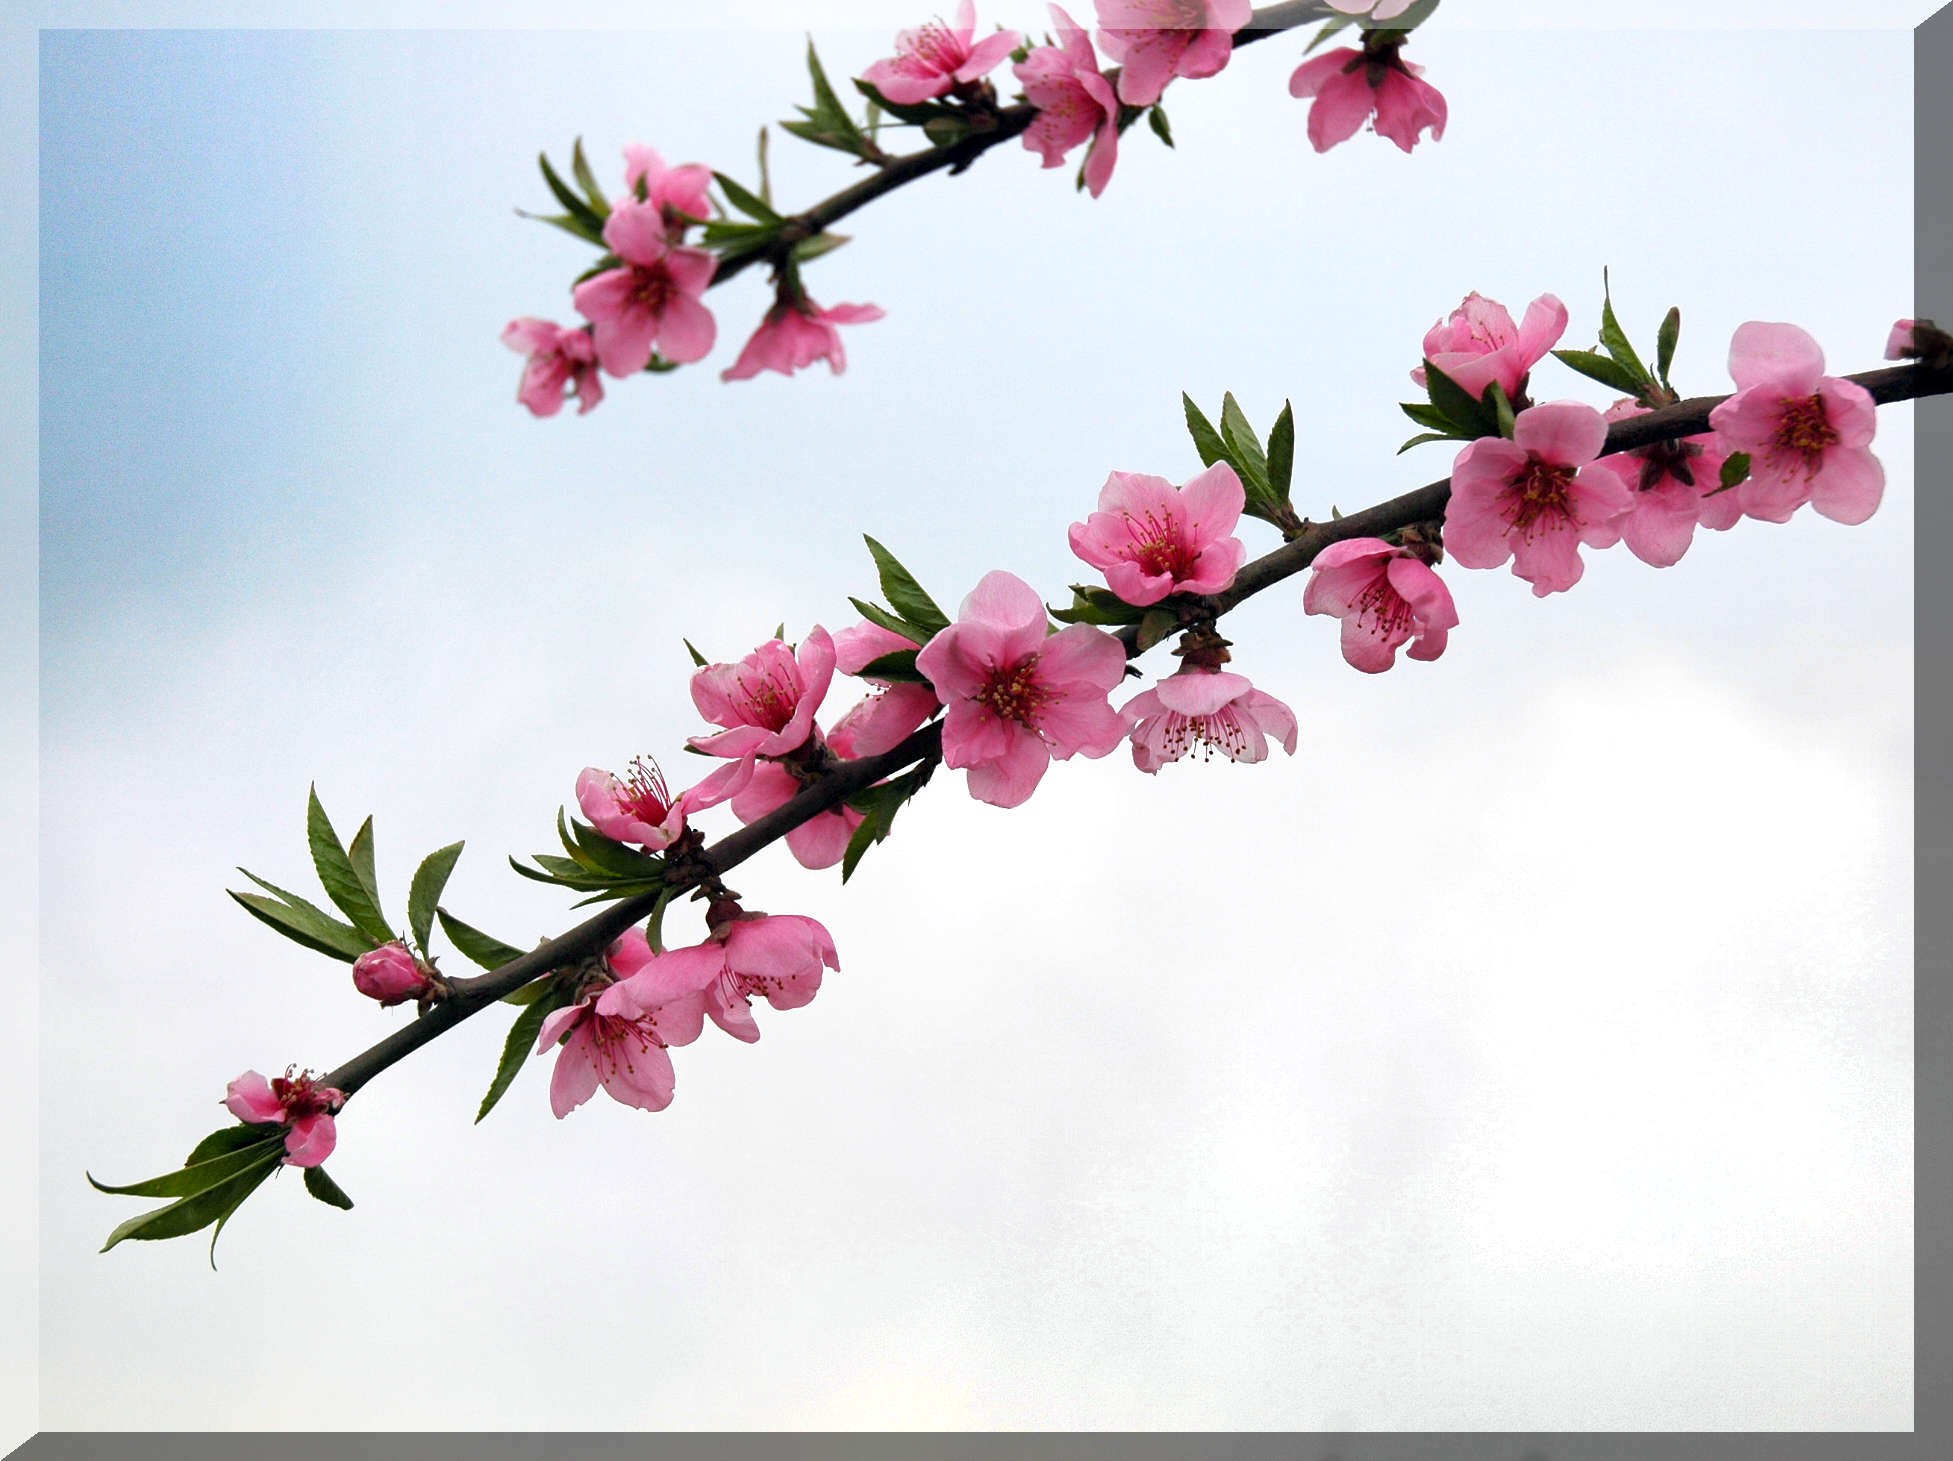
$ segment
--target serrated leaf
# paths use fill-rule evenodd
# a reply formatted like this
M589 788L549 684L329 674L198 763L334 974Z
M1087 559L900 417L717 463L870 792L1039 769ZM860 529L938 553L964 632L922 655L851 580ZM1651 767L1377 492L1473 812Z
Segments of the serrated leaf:
M1169 122L1162 106L1155 104L1148 111L1149 126L1158 138L1169 148L1173 148L1175 144L1172 136Z
M1402 444L1397 450L1396 454L1400 454L1415 446L1435 441L1455 441L1460 439L1453 434L1446 432L1425 432L1414 436Z
M610 211L608 202L597 182L587 160L580 136L573 143L572 166L573 175L583 189L592 211L599 217L607 217Z
M875 604L850 596L849 602L865 619L920 646L928 641L930 636L918 626L912 624Z
M539 1037L542 1025L551 1013L569 1003L567 992L553 987L532 1001L513 1022L496 1071L475 1118L477 1124L492 1110L509 1088Z
M185 1235L214 1223L220 1224L280 1165L282 1145L259 1156L257 1162L222 1183L125 1221L113 1230L100 1251L106 1252L124 1240L158 1240Z
M1174 632L1179 626L1179 616L1171 610L1156 608L1148 611L1139 622L1135 647L1143 653Z
M1183 392L1183 404L1187 428L1203 464L1209 467L1227 458L1227 448L1220 435L1187 393Z
M255 917L282 934L305 947L349 963L375 946L373 941L304 900L275 887L240 868L253 881L279 895L276 899L228 890L230 896Z
M1681 316L1678 306L1670 309L1659 327L1657 371L1663 385L1669 385L1669 373L1678 340Z
M603 219L561 179L548 160L545 152L538 155L539 167L551 191L570 216L580 222L597 237L601 239Z
M1451 430L1474 439L1497 434L1497 417L1495 409L1489 404L1474 396L1427 359L1424 363L1427 390L1433 406L1442 416Z
M925 631L923 642L949 626L950 621L914 578L887 549L871 536L863 536L876 564L883 593L892 609L914 626Z
M1736 486L1749 476L1752 460L1751 454L1743 452L1732 452L1725 459L1720 472L1720 490L1727 490Z
M305 1189L317 1200L343 1210L351 1210L354 1205L352 1200L336 1182L325 1171L323 1166L316 1165L303 1168Z
M781 216L763 200L726 175L715 171L713 175L726 195L728 201L742 212L764 224L777 224L782 221Z
M848 148L858 154L862 152L860 133L830 85L810 36L808 43L807 60L816 106L812 116L832 128Z
M436 915L443 931L459 952L482 969L492 971L522 956L526 951L506 944L482 932L441 908L436 907Z
M1230 460L1240 473L1249 496L1267 497L1269 485L1266 459L1259 439L1232 394L1225 393L1219 432L1229 448Z
M1616 360L1597 352L1574 350L1553 350L1553 356L1577 372L1628 395L1639 395L1644 382Z
M348 859L361 886L376 913L391 932L391 925L385 918L379 893L374 861L372 818L370 814L364 821L347 848Z
M393 935L368 894L323 809L314 787L308 793L308 838L316 871L330 899L361 933L372 939L375 945L391 941Z
M1635 382L1629 393L1639 395L1641 383L1650 379L1647 369L1638 356L1621 327L1611 305L1611 296L1606 269L1603 273L1603 306L1600 331L1600 341L1610 356L1627 369L1629 375Z
M1278 502L1287 503L1290 499L1294 449L1294 424L1291 401L1285 400L1283 408L1269 435L1266 468L1271 493Z
M410 928L417 945L424 956L430 954L430 941L436 907L465 843L458 841L428 854L416 870L410 885L408 911Z
M849 880L869 846L883 839L886 834L880 825L879 817L872 814L864 817L851 834L841 865L841 877L844 884Z
M251 1133L250 1142L220 1153L209 1155L202 1160L157 1177L126 1185L106 1185L85 1172L85 1177L96 1190L109 1194L151 1197L185 1197L206 1191L227 1181L256 1164L275 1150L282 1153L284 1139L282 1126L271 1125L269 1130L241 1129Z

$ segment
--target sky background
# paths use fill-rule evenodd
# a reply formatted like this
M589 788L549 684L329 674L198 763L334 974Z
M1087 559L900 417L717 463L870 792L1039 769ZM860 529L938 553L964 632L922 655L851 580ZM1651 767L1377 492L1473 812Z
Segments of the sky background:
M846 888L771 848L732 878L752 906L822 918L843 961L812 1006L677 1052L678 1100L655 1116L597 1098L559 1124L537 1061L486 1123L469 1126L507 1025L490 1011L374 1082L345 1112L331 1170L359 1206L335 1213L287 1178L264 1187L227 1228L213 1275L199 1239L93 1250L137 1205L85 1186L161 1172L223 1118L216 1101L239 1070L333 1066L410 1016L357 998L342 966L281 941L225 898L239 865L303 893L308 781L347 835L372 810L390 911L423 853L466 837L446 906L516 944L579 918L502 859L546 848L578 769L651 753L694 780L684 635L716 660L851 614L875 584L860 532L889 544L946 607L1000 566L1057 600L1091 575L1064 541L1112 468L1185 479L1199 468L1178 405L1233 390L1262 429L1293 398L1300 510L1356 509L1445 474L1443 446L1394 457L1422 332L1474 288L1513 306L1555 291L1591 345L1604 265L1636 342L1679 303L1683 393L1723 392L1728 336L1750 318L1804 325L1839 373L1870 368L1911 297L1911 25L1929 6L1866 6L1846 33L1816 4L1706 7L1633 14L1641 29L1569 30L1557 14L1450 4L1410 48L1451 103L1447 138L1408 157L1369 133L1318 157L1285 84L1304 40L1259 42L1215 79L1171 88L1175 152L1136 129L1097 202L1014 144L850 218L854 242L807 271L817 300L879 303L887 319L847 330L848 373L719 382L768 301L756 275L710 293L721 345L704 366L620 383L592 416L530 419L498 331L516 314L573 319L566 289L592 251L511 211L550 206L533 159L580 136L608 186L633 140L753 180L753 133L805 98L802 21L755 7L738 30L376 31L355 7L272 15L334 31L51 31L11 68L39 90L39 713L40 772L38 1058L39 1214L9 1209L14 1255L39 1221L38 1321L5 1337L15 1429L986 1427L1908 1429L1912 1419L1911 408L1880 411L1886 504L1858 529L1812 517L1703 535L1675 569L1590 550L1584 582L1544 601L1508 572L1445 571L1463 619L1441 661L1360 676L1287 584L1228 619L1237 667L1297 710L1298 755L1137 773L1126 754L1057 766L1024 808L984 807L943 772ZM807 21L836 80L887 54L904 5ZM798 207L852 180L843 158L775 137L775 192ZM1606 404L1605 390L1547 363L1532 394ZM133 8L48 6L40 25L128 24ZM508 23L526 12L425 6L424 24ZM241 9L182 5L147 21L226 25ZM434 1388L411 1381L430 1355L466 1358Z

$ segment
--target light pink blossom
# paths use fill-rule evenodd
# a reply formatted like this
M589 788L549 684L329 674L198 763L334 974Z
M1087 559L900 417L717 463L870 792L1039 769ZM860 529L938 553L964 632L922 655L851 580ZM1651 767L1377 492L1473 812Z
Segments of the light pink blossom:
M382 945L359 956L352 965L352 979L359 992L387 1008L417 997L429 988L429 981L420 963L402 942L396 940Z
M538 417L553 417L563 406L566 387L578 397L578 414L585 414L603 401L604 391L598 369L594 343L589 332L580 328L566 328L536 317L521 317L511 322L500 336L504 345L528 356L518 387L518 401Z
M877 688L848 711L830 729L827 742L837 754L849 759L873 756L894 748L942 707L930 685L912 682L882 682L866 676ZM834 634L837 670L860 677L868 665L888 654L920 648L912 640L876 624L866 622Z
M1101 74L1088 36L1062 8L1054 4L1049 7L1061 44L1034 48L1013 69L1028 101L1038 109L1038 115L1023 135L1026 148L1040 153L1046 168L1060 166L1068 152L1088 138L1093 139L1084 166L1084 180L1092 197L1100 196L1116 164L1119 104L1111 83Z
M1444 524L1445 549L1461 566L1492 569L1512 559L1514 574L1531 583L1536 597L1570 588L1584 574L1579 545L1606 547L1620 540L1619 519L1633 507L1630 492L1613 470L1594 463L1608 430L1598 410L1567 400L1532 407L1517 414L1514 439L1485 437L1468 444L1455 460Z
M1719 491L1725 451L1713 434L1701 434L1680 440L1656 443L1634 451L1600 457L1597 464L1615 471L1632 495L1632 509L1617 523L1624 544L1642 561L1656 567L1672 566L1689 549L1697 523L1722 530L1742 516L1736 493ZM1649 409L1631 398L1620 399L1603 414L1612 423L1646 413Z
M713 179L710 167L695 163L668 169L658 151L644 144L638 143L625 145L626 184L635 199L642 182L643 202L655 208L668 243L680 244L690 223L706 221L710 214L709 188Z
M1280 700L1254 688L1246 676L1189 665L1129 701L1120 713L1130 730L1135 766L1153 774L1163 765L1180 759L1198 744L1209 758L1215 750L1232 761L1254 763L1266 757L1268 736L1277 736L1287 754L1294 754L1299 729L1292 711Z
M1746 515L1772 522L1784 522L1806 501L1820 514L1847 525L1865 522L1880 504L1884 481L1883 467L1868 448L1876 428L1876 408L1868 391L1851 381L1823 375L1823 351L1809 334L1793 324L1754 322L1739 325L1731 344L1728 369L1740 390L1711 410L1710 424L1727 449L1751 454L1750 476L1737 489Z
M1392 668L1398 647L1411 640L1410 658L1433 661L1445 651L1448 631L1459 622L1450 592L1430 565L1410 551L1375 537L1340 540L1321 551L1312 562L1313 574L1302 599L1305 613L1341 616L1341 649L1348 664L1370 674Z
M634 758L625 780L599 768L587 767L579 774L574 788L582 815L602 834L618 842L639 844L649 851L662 851L673 843L685 828L686 806L683 797L672 798L659 766L646 758Z
M1888 360L1900 360L1915 356L1920 353L1915 340L1916 320L1908 318L1902 318L1894 323L1888 336L1883 357Z
M898 105L915 105L985 77L1022 42L1020 32L1001 30L972 44L975 25L974 0L961 0L953 28L936 19L916 28L900 31L896 38L896 56L875 62L862 73L862 79L874 86L885 99Z
M693 363L709 353L716 338L716 323L699 300L717 269L712 253L669 244L659 204L630 200L618 204L605 223L602 238L623 263L576 285L573 296L577 309L594 323L596 356L606 373L626 377L646 367L655 346L665 358L678 363Z
M669 951L639 973L606 993L617 1011L656 1007L689 994L702 997L704 1011L727 1033L749 1043L760 1038L750 1007L750 998L761 995L778 1011L801 1007L812 1001L821 984L823 968L839 971L838 957L831 937L821 923L806 916L745 913L720 923L701 945Z
M1544 358L1566 329L1569 314L1563 303L1550 293L1541 295L1528 306L1521 324L1516 328L1504 306L1473 291L1450 316L1435 323L1423 338L1423 356L1474 397L1483 398L1491 382L1498 381L1510 401L1519 399L1531 368ZM1426 372L1421 364L1409 372L1416 385L1427 386Z
M667 1049L694 1041L703 1028L704 1000L697 991L674 991L660 1000L629 998L621 993L626 982L638 979L640 993L650 990L663 957L652 953L643 930L632 927L608 949L605 960L620 982L592 985L577 1003L550 1013L538 1033L537 1053L561 1042L550 1090L552 1112L559 1120L589 1099L600 1086L618 1103L653 1111L663 1110L674 1097L675 1075Z
M1306 127L1314 150L1323 152L1353 136L1371 118L1376 134L1386 137L1408 154L1427 128L1433 141L1442 139L1448 117L1446 100L1436 87L1420 79L1424 67L1401 59L1393 46L1374 53L1344 46L1304 61L1291 76L1288 89L1295 98L1314 98Z
M719 663L697 669L689 683L696 708L710 723L728 728L719 734L689 738L688 744L708 754L722 757L781 756L800 748L814 732L814 716L830 685L835 666L835 644L826 630L817 624L796 651L779 639L770 640L736 663Z
M880 320L885 312L873 304L842 303L825 310L805 296L797 303L782 300L769 309L733 366L722 372L722 381L748 379L767 369L789 376L819 359L826 359L834 376L845 372L846 352L836 325Z
M322 1165L337 1144L333 1115L345 1105L346 1097L342 1090L318 1085L308 1072L294 1077L289 1067L285 1076L268 1080L254 1070L248 1070L228 1084L224 1105L243 1123L281 1123L287 1125L285 1164L306 1167Z
M917 664L948 708L942 739L945 766L969 769L968 787L975 798L1004 808L1019 805L1031 795L1053 756L1063 760L1078 753L1095 758L1107 754L1125 738L1125 725L1106 698L1124 676L1125 652L1119 641L1089 625L1076 624L1048 637L1045 607L1034 589L1007 572L993 571L963 600L957 621L938 633L919 653Z
M840 863L853 833L863 819L863 814L844 804L817 814L789 830L784 837L790 852L803 867L818 870ZM806 785L785 766L775 761L757 761L741 789L730 798L732 812L743 823L751 823L784 805Z
M1099 43L1109 56L1122 63L1118 84L1118 100L1129 106L1145 107L1154 104L1172 78L1209 78L1225 67L1231 55L1234 34L1246 24L1252 12L1252 0L1097 0Z
M1111 590L1130 605L1149 606L1174 593L1213 594L1228 588L1245 558L1245 545L1233 535L1245 503L1244 489L1231 465L1218 462L1178 489L1161 477L1113 471L1100 491L1098 510L1069 529L1070 546L1081 559L1104 572Z

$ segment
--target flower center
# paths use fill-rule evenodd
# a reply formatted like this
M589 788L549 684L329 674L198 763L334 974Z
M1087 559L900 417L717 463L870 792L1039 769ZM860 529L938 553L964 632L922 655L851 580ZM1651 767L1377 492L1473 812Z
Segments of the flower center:
M1232 760L1238 760L1247 749L1248 735L1231 705L1227 705L1210 714L1195 716L1174 712L1167 717L1163 737L1167 760L1179 760L1193 747L1199 745L1204 760L1210 761L1215 751Z
M668 271L660 265L634 266L630 300L636 308L653 315L660 315L664 312L671 290L671 279Z
M633 760L619 800L620 806L638 820L652 824L660 823L669 812L671 801L668 787L656 762L641 757Z
M1038 713L1051 698L1050 692L1037 680L1036 668L1040 655L1034 654L1017 664L993 670L989 679L972 698L1003 720L1013 722L1035 731Z
M763 726L770 731L780 732L791 722L799 697L792 686L783 684L770 675L762 675L755 683L743 674L737 679L743 703L740 707L741 714L749 723Z
M1413 628L1413 615L1409 602L1389 584L1387 577L1380 575L1354 601L1357 623L1372 623L1379 634L1389 640L1398 641L1409 636Z
M1177 580L1191 575L1196 554L1189 551L1188 539L1192 533L1181 530L1173 513L1169 509L1162 518L1149 511L1138 518L1129 511L1124 514L1124 521L1132 540L1129 558L1153 576L1165 575Z
M1770 451L1772 457L1802 457L1807 478L1816 474L1821 466L1823 453L1838 442L1839 435L1829 422L1822 396L1814 395L1785 401L1782 405Z
M937 72L951 72L963 63L964 57L953 33L939 20L931 20L912 32L910 38L911 56Z
M1535 455L1529 455L1528 462L1509 483L1507 518L1512 530L1527 538L1533 535L1541 518L1570 519L1572 515L1567 493L1578 471L1575 467L1547 462Z

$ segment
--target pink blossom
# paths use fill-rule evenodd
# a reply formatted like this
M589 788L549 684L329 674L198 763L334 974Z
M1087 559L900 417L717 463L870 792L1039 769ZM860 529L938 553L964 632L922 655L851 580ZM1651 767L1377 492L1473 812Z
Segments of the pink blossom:
M1805 501L1833 521L1854 525L1868 519L1880 504L1884 480L1882 466L1868 448L1876 427L1876 409L1870 394L1855 382L1823 375L1823 353L1815 340L1798 326L1780 323L1748 322L1737 327L1730 350L1729 371L1740 390L1711 410L1710 424L1727 449L1751 454L1750 477L1737 488L1746 515L1772 522L1785 522Z
M1454 464L1444 528L1444 542L1452 559L1469 568L1496 568L1511 558L1515 574L1531 583L1536 597L1570 588L1584 574L1578 546L1611 547L1620 537L1619 519L1633 507L1630 491L1612 469L1593 464L1608 431L1599 411L1570 400L1533 407L1518 413L1513 440L1486 436L1466 445Z
M655 1007L688 994L703 996L703 1010L727 1033L749 1043L760 1037L750 1009L751 996L762 996L778 1011L801 1007L812 1001L820 986L823 968L839 971L838 956L828 931L817 921L806 916L746 913L719 923L712 936L698 946L669 951L640 973L615 986L606 996L618 1011Z
M898 105L913 105L942 95L954 88L977 81L991 71L1022 42L1019 31L999 31L972 45L975 21L973 0L961 0L953 28L936 19L897 34L895 57L876 62L864 71L861 78L871 84L889 101Z
M815 815L784 834L790 853L807 869L821 869L840 863L854 831L864 818L862 814L844 804ZM806 785L784 765L773 761L757 761L741 789L731 797L731 810L742 823L751 823L784 805Z
M1188 665L1128 702L1120 714L1130 729L1135 766L1149 774L1187 754L1196 744L1203 747L1208 758L1216 751L1233 761L1253 763L1266 757L1268 735L1278 736L1286 753L1294 754L1298 731L1294 714L1283 702L1257 689L1242 675Z
M626 184L635 199L642 182L643 201L656 209L668 243L681 243L689 223L706 221L710 214L709 188L712 181L711 169L701 164L690 164L668 169L657 150L636 142L625 146Z
M229 1083L224 1104L243 1123L284 1123L287 1127L285 1164L306 1167L322 1165L337 1144L333 1115L345 1105L346 1097L342 1090L318 1085L308 1072L294 1077L289 1067L285 1076L268 1080L252 1069Z
M1088 36L1062 8L1054 4L1049 7L1061 44L1034 48L1013 69L1028 101L1038 109L1038 115L1023 135L1026 148L1040 153L1046 168L1060 166L1068 152L1089 137L1093 140L1084 165L1084 179L1092 197L1100 196L1116 164L1119 104L1111 83L1101 74Z
M797 304L783 300L770 308L733 366L722 372L722 381L748 379L767 369L789 376L819 359L826 359L834 376L845 372L846 353L836 325L875 321L885 313L873 304L842 303L826 310L804 296Z
M417 997L429 988L429 982L420 963L402 942L396 940L382 945L359 956L352 965L353 982L360 993L379 1002L384 1007L390 1007Z
M639 992L650 990L665 956L653 955L643 930L632 927L607 950L606 961L621 982L593 984L576 1004L551 1013L542 1023L536 1048L539 1053L562 1041L551 1084L551 1110L559 1120L588 1099L600 1085L616 1102L652 1111L663 1110L673 1098L676 1077L666 1048L691 1043L703 1029L704 1000L697 991L674 991L660 1000L633 999L620 993L631 980L641 980Z
M850 759L873 756L894 748L940 709L942 705L930 685L911 682L886 682L869 679L877 688L840 718L830 729L827 742L837 754ZM860 676L869 664L888 654L920 648L911 640L879 625L865 622L835 634L836 667L843 673Z
M518 388L518 400L538 417L551 417L562 408L566 387L573 391L579 401L579 414L585 414L601 402L605 393L597 366L594 342L589 332L580 328L564 328L536 317L522 317L510 322L501 335L504 345L528 356Z
M686 806L683 798L672 798L657 762L636 757L625 780L599 768L587 767L579 775L574 789L582 815L603 835L621 843L637 843L653 853L667 848L685 829Z
M713 724L728 728L719 734L689 738L688 744L707 754L729 758L778 757L800 749L815 733L814 716L829 687L835 667L835 643L824 628L815 626L797 651L780 640L770 640L737 663L712 664L695 671L690 683L692 698L701 715Z
M1106 698L1124 676L1125 652L1119 641L1091 626L1077 623L1047 638L1045 607L1034 589L1007 572L993 570L962 603L957 621L938 633L919 653L917 664L948 708L942 739L945 766L968 769L971 795L1002 808L1019 805L1031 795L1054 755L1061 760L1080 753L1095 758L1110 753L1125 737L1125 726Z
M1417 660L1434 660L1444 652L1449 630L1459 622L1450 592L1429 564L1408 550L1374 537L1344 539L1322 550L1312 562L1313 575L1303 595L1305 613L1339 615L1342 620L1342 652L1349 665L1368 673L1379 673L1393 666L1398 647L1412 640L1408 655Z
M1129 605L1149 606L1174 593L1213 594L1228 588L1245 558L1245 545L1233 535L1244 505L1244 490L1232 466L1217 463L1178 489L1161 477L1113 471L1100 491L1098 511L1068 530L1072 549L1082 560L1104 571L1111 590Z
M716 323L699 300L717 268L712 253L669 244L659 204L632 200L618 204L604 225L603 240L624 263L577 284L573 296L577 309L595 324L595 353L605 372L625 377L646 367L655 346L670 361L691 364L710 352L716 337Z
M1231 55L1234 34L1246 24L1252 12L1252 0L1097 0L1100 45L1111 57L1122 62L1118 85L1118 100L1130 106L1145 107L1154 104L1172 78L1209 78L1225 67Z
M1567 307L1552 294L1543 294L1528 305L1522 324L1516 328L1503 305L1472 292L1450 316L1434 324L1423 339L1423 356L1470 394L1482 400L1491 382L1498 381L1509 400L1518 401L1533 365L1543 359L1564 332L1568 322ZM1421 364L1410 372L1417 385L1427 386L1426 372Z
M1920 354L1915 338L1917 320L1902 318L1894 323L1888 336L1883 357L1888 360L1901 360Z
M1303 62L1290 77L1289 93L1296 98L1315 97L1306 126L1313 148L1321 153L1353 136L1374 115L1373 129L1408 153L1413 149L1422 131L1429 129L1433 141L1442 139L1447 120L1447 104L1438 89L1421 79L1423 66L1402 60L1393 45L1374 52L1347 47L1334 49Z
M1601 457L1597 464L1615 471L1632 494L1632 510L1616 524L1627 547L1644 562L1657 567L1672 566L1687 551L1698 523L1723 530L1742 515L1735 492L1719 491L1725 451L1711 433ZM1647 413L1649 408L1625 397L1609 408L1603 418L1611 423Z

